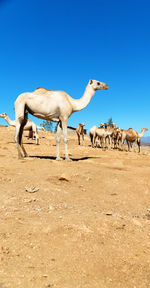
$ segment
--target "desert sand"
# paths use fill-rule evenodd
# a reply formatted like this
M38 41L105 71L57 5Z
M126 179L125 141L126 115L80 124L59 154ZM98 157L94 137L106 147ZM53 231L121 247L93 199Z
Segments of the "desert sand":
M55 134L48 132L39 132L40 140L40 145L35 145L35 140L27 139L27 131L24 135L23 140L29 157L18 161L16 146L14 142L14 127L0 127L0 288L42 288L46 287L67 288L146 288L150 287L150 147L142 147L141 153L112 150L103 151L98 148L94 149L90 147L90 141L88 136L85 137L85 142L83 146L77 146L77 136L69 135L68 146L72 162L55 160L56 153ZM64 148L63 141L61 141L61 156L64 156ZM35 192L31 188L36 187Z

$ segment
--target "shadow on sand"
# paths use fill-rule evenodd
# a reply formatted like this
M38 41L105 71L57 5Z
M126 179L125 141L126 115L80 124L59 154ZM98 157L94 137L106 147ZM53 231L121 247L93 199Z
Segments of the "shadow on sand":
M28 142L24 142L23 145L36 145L36 143ZM16 146L16 143L14 142L7 142L7 144L15 144ZM0 288L1 288L1 287L0 286Z
M75 162L76 161L81 161L91 159L97 159L102 157L82 157L80 158L71 158L71 160ZM29 158L36 158L43 159L56 160L56 157L52 156L40 156L34 155L36 156L29 156ZM65 160L65 158L61 158L64 160Z

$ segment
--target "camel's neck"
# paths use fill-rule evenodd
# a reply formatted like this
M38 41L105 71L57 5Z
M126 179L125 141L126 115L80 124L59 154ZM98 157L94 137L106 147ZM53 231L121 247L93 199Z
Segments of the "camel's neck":
M6 122L10 125L14 127L16 126L16 124L15 120L10 120L8 116L7 116L4 118Z
M91 99L95 93L95 92L91 86L90 88L89 84L86 88L86 89L83 95L80 99L72 99L71 97L71 101L73 108L73 112L76 112L81 110L85 108L89 103Z
M143 137L143 136L145 132L144 128L143 130L142 128L141 133L139 133L139 136L140 138Z

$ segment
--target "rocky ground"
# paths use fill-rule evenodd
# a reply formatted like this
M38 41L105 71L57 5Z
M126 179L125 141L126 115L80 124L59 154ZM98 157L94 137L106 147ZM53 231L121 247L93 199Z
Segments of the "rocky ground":
M143 147L141 153L112 150L103 151L99 148L91 149L88 135L83 146L78 146L76 136L70 136L68 145L72 162L63 161L59 162L55 161L55 135L48 132L39 132L40 138L40 146L35 145L35 140L29 140L24 136L25 147L30 157L23 160L18 160L16 148L13 137L15 129L1 126L0 131L0 288L33 288L55 287L61 288L150 288L150 147ZM61 155L64 156L64 147L62 141L61 148Z

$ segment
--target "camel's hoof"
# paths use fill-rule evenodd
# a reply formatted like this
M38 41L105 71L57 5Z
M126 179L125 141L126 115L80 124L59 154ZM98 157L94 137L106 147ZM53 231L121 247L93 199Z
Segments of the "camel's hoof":
M60 157L57 157L56 160L58 161L62 161L64 159Z
M73 162L71 161L73 160L69 158L69 157L64 159L66 160L65 161Z
M27 154L25 154L24 157L25 158L29 157L29 155Z
M23 160L24 159L23 155L19 155L18 158L19 160Z

